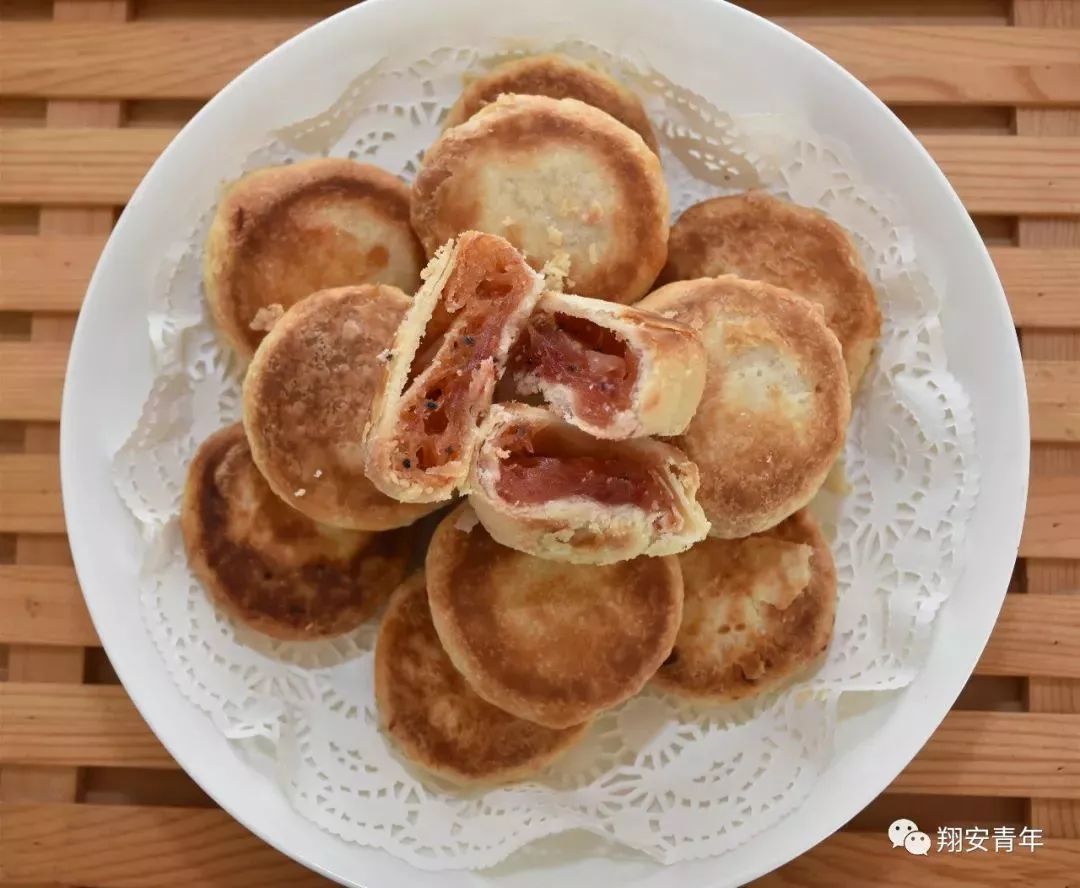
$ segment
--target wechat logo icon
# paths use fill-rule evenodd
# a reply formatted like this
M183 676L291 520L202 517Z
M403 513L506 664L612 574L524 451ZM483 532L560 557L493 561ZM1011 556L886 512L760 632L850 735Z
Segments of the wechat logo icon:
M911 855L924 856L928 854L932 843L930 836L924 832L919 831L917 825L909 819L898 819L891 824L888 829L888 835L893 848L904 847Z

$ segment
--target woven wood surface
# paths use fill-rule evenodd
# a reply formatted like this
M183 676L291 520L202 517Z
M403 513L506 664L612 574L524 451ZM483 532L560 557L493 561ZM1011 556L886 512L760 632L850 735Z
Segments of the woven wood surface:
M222 812L181 772L142 721L116 680L89 621L71 564L61 506L57 458L60 397L68 348L88 277L120 209L156 155L207 99L260 55L346 2L328 0L0 0L0 886L271 888L326 883L260 842ZM889 789L840 832L757 884L775 886L1077 885L1080 855L1080 0L752 0L750 9L771 17L836 58L888 102L931 151L972 213L999 270L1018 326L1032 404L1032 484L1021 554L1001 618L971 681L935 736ZM897 817L911 818L932 835L939 826L1027 826L1042 830L1044 845L1033 852L936 854L923 858L890 852L883 830Z

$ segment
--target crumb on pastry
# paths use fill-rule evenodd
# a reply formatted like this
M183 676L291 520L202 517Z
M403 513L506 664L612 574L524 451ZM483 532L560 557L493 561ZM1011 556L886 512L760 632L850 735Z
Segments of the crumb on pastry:
M249 325L250 329L254 331L269 332L286 311L281 303L274 303L258 309Z
M455 520L454 527L458 530L464 533L470 533L477 525L479 520L475 513L470 509L462 511Z
M569 253L563 250L558 250L545 264L541 271L545 279L545 288L549 290L562 291L570 271L571 259Z

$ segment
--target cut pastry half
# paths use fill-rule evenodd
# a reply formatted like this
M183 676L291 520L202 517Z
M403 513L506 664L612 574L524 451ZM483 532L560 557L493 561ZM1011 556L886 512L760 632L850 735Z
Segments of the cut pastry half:
M510 370L517 391L524 396L540 394L559 417L598 438L621 439L652 435L669 436L681 434L689 424L702 397L707 365L702 338L689 326L654 313L609 302L553 292L544 293L511 357Z
M698 469L677 447L647 438L616 442L598 440L566 423L545 409L514 403L492 406L470 477L470 503L492 537L501 544L542 558L581 564L609 564L645 555L658 556L679 553L705 537L710 525L695 498L699 482Z
M365 465L368 477L383 492L403 502L435 502L449 499L464 484L483 420L512 348L543 290L543 277L530 268L520 253L500 236L468 231L439 250L424 272L425 280L397 332L388 354L384 384L373 405L371 426L367 435Z

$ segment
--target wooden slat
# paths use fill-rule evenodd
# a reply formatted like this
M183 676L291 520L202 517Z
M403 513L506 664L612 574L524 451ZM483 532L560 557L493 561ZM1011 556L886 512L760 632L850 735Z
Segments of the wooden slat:
M932 66L951 61L957 68L971 63L1043 66L1052 63L1080 64L1080 34L1059 28L1026 28L1020 31L1007 27L950 25L917 25L889 26L872 23L864 25L801 24L790 28L794 33L847 66L894 63L900 66Z
M2 342L0 346L0 400L0 420L22 420L59 421L60 405L69 344L64 342L37 343L33 342Z
M92 888L187 888L192 885L238 888L304 888L329 884L324 879L296 865L254 837L220 810L104 805L47 805L23 804L0 806L6 828L0 835L0 850L4 855L8 881L78 884ZM838 832L814 850L753 884L762 888L813 888L846 884L924 888L927 884L942 885L947 877L962 885L1037 885L1041 888L1064 888L1080 865L1080 840L1052 841L1032 852L1020 848L1011 853L931 854L925 860L891 847L883 833Z
M96 646L100 644L83 600L74 572L70 567L27 565L0 565L0 643L67 646Z
M1025 369L1030 407L1031 433L1033 441L1062 442L1074 442L1080 440L1080 361L1040 361L1031 359L1025 362Z
M948 715L923 749L889 789L898 792L1080 799L1080 745L1076 741L1080 728L1080 716L1037 713L954 711Z
M75 312L79 310L91 275L105 242L103 235L69 236L32 235L28 236L0 236L0 311Z
M1027 823L1026 800L988 796L913 795L900 793L881 794L845 825L844 830L885 834L891 823L900 818L907 818L916 822L921 830L935 836L938 827L995 824L1020 826Z
M981 887L1029 885L1044 888L1075 888L1074 875L1080 867L1080 839L1050 842L1032 852L1025 849L1007 853L936 853L936 843L927 858L912 855L902 848L892 848L882 832L869 834L842 832L834 835L810 851L771 874L749 884L756 888L834 888L838 886L874 886L878 888L941 888L945 886Z
M0 885L22 882L43 882L99 888L192 888L311 888L330 884L260 841L221 810L110 805L20 805L0 805L0 860L4 861Z
M1080 559L1080 476L1068 475L1045 475L1033 474L1030 480L1028 503L1023 534L1020 546L1020 556L1027 558L1062 559Z
M1006 292L1016 326L1032 328L1063 328L1080 326L1080 249L1047 249L999 246L990 248L990 252Z
M37 128L0 130L0 201L17 202L111 204L124 204L148 167L175 134L175 129L59 130ZM1080 212L1080 138L1043 138L987 135L927 134L921 139L952 182L972 213L1060 214Z
M1080 3L1057 0L1012 0L1013 20L1021 29L1052 26L1074 34L1080 26ZM1017 226L1018 243L1023 247L1080 248L1080 219L1023 219ZM1080 138L1080 109L1060 110L1017 109L1015 130L1022 135ZM1080 712L1080 682L1065 679L1033 677L1028 683L1028 705L1033 712ZM1072 561L1031 561L1026 566L1026 582L1031 591L1055 594L1074 592L1080 587L1080 562ZM1031 823L1058 836L1080 837L1080 801L1060 799L1031 799ZM1033 331L1021 337L1025 359L1080 361L1080 334L1074 330L1058 332ZM1033 447L1032 468L1034 473L1080 476L1080 450L1073 445L1050 446L1037 444Z
M175 763L140 717L121 686L9 682L0 683L0 763L25 765L175 768Z
M1009 676L1039 675L1080 678L1080 598L1040 595L1009 595L987 648L975 670L980 675ZM0 643L97 646L99 642L87 612L73 570L69 567L0 565Z
M78 310L105 240L99 236L31 236L0 236L0 310L52 312L73 312ZM1026 248L995 246L989 250L1004 285L1016 325L1031 328L1064 328L1080 325L1080 250Z
M81 649L32 645L12 645L8 651L8 675L10 680L79 682L83 679L85 658ZM77 798L80 772L74 768L30 768L8 767L0 775L0 794L9 801L28 800L68 801ZM111 230L114 209L110 206L93 209L59 206L39 209L37 216L37 233L46 236L103 235ZM50 99L45 108L45 126L52 129L82 127L117 127L122 123L123 107L118 102L75 102ZM133 0L53 0L51 10L53 21L126 20L132 11ZM68 564L71 557L65 540L22 533L15 538L15 562L22 564ZM36 313L31 316L30 340L37 343L68 342L73 334L73 317ZM56 455L59 443L59 429L54 423L33 423L24 427L23 446L26 453Z
M989 27L849 27L810 26L794 29L801 36L836 59L887 103L946 103L950 105L993 104L1055 105L1076 102L1080 83L1080 40L1064 31L1048 30L1033 41L1010 44L1013 29ZM1038 38L1046 39L1042 52L1038 45Z
M204 99L216 93L247 66L315 20L245 22L240 28L234 22L183 21L179 22L136 22L124 25L97 24L11 23L0 37L0 81L8 93L27 97ZM794 31L850 69L886 101L1048 105L1080 102L1080 37L1057 29L1031 30L1020 39L1007 27L796 25Z
M911 793L962 794L1080 798L1080 747L1073 741L1080 728L1080 715L1062 715L984 712L952 712L929 743L894 784L892 790ZM28 764L104 765L171 768L176 766L119 687L27 684L9 683L0 687L0 761Z
M1080 214L1080 138L1054 137L974 135L927 135L920 139L944 172L971 213L1043 214L1048 215Z
M281 21L211 22L196 20L178 22L134 22L122 25L96 24L10 23L0 38L0 79L4 92L28 96L56 96L76 98L115 98L204 99L213 95L250 64L314 21Z
M0 201L60 205L121 205L126 202L148 168L175 135L175 131L150 128L107 129L103 128L37 128L33 129L0 129Z
M1011 676L1051 676L1080 678L1080 596L1013 594L1007 596L1003 609L986 648L976 668L977 674Z
M55 454L0 454L0 533L46 534L65 532L60 491L59 468Z

